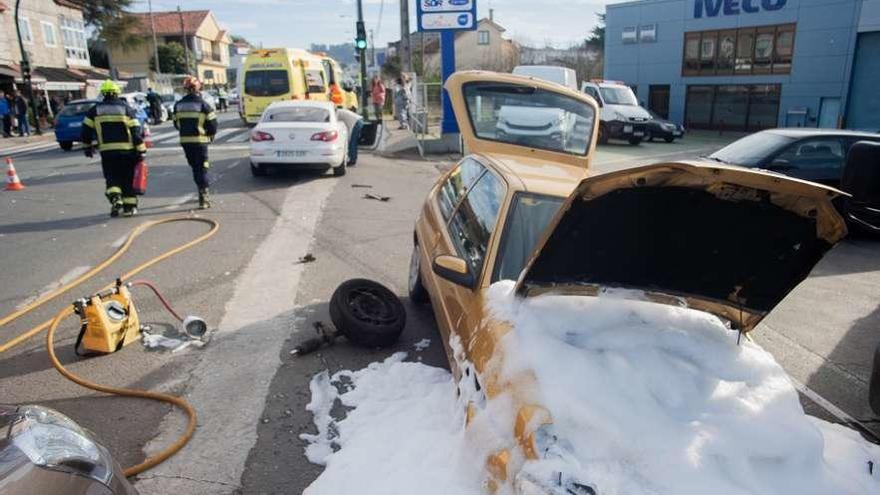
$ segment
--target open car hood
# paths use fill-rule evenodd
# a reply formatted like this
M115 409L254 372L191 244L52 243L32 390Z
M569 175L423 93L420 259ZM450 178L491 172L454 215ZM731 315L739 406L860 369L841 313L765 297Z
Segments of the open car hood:
M519 295L530 296L545 293L598 294L602 288L635 289L654 302L686 306L718 315L745 332L752 330L807 275L827 251L846 235L846 225L831 203L842 191L795 179L739 167L706 165L693 162L675 162L630 169L583 180L558 212L519 279L516 290Z

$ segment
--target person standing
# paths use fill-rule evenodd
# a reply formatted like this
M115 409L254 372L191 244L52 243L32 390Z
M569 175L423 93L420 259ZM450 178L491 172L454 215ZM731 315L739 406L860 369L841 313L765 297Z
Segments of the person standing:
M162 100L159 94L154 91L153 88L148 88L146 98L150 108L150 114L153 124L157 125L161 123Z
M209 192L209 183L208 170L210 166L208 156L208 144L214 140L218 126L216 113L213 107L204 100L201 95L201 83L196 77L188 76L183 84L187 94L174 105L174 125L179 131L181 144L184 150L187 161L192 170L194 181L198 188L199 196L199 209L206 209L211 207Z
M345 123L348 130L349 137L348 148L348 166L355 166L358 158L358 145L363 126L363 116L349 110L341 108L337 110L337 118Z
M30 135L28 112L28 100L22 95L20 91L16 90L14 100L14 112L18 121L18 128L20 136Z
M218 97L218 108L221 112L225 112L227 109L227 104L228 94L226 90L225 86L220 86L217 91Z
M4 138L7 138L11 136L11 111L9 103L4 92L0 89L0 122L2 122L2 133Z
M401 77L396 80L396 85L394 93L394 102L398 120L400 124L399 129L408 129L408 116L411 99L404 77Z
M386 98L386 89L380 77L377 75L373 77L371 84L371 99L373 106L376 120L382 120Z
M94 155L95 142L101 157L101 163L106 185L105 195L111 205L110 217L117 217L121 213L128 217L137 214L138 199L133 190L134 173L137 162L142 159L146 151L143 135L143 131L135 110L119 97L121 91L117 84L111 80L106 80L100 87L103 100L90 109L83 121L81 140L85 147L85 155L90 158Z

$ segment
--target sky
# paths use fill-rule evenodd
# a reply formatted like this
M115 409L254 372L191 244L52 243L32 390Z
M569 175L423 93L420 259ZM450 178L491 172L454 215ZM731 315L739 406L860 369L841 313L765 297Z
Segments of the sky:
M242 35L253 43L265 46L307 47L313 43L341 43L353 40L355 34L356 0L151 0L154 11L175 10L179 4L183 10L211 9L220 23L234 34ZM551 45L565 47L583 41L596 22L596 13L604 11L605 0L477 0L478 17L488 17L490 8L494 9L495 21L507 29L507 36L522 43L533 46ZM376 46L383 46L400 38L399 0L364 0L364 17L367 29L374 30ZM410 0L411 31L415 31L415 0ZM136 11L148 10L147 0L136 0Z

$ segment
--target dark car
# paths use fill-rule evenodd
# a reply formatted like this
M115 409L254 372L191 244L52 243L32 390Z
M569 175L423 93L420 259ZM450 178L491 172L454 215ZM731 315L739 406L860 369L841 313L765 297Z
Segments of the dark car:
M82 130L82 123L87 113L94 105L98 103L98 100L76 100L68 103L64 106L58 114L55 123L55 130L56 140L64 151L68 151L72 149L74 142L79 142Z
M20 406L0 404L0 494L9 495L138 495L136 491L127 480L118 464L114 462L106 448L101 445L86 431L69 418L55 410L40 406L26 405Z
M646 133L645 137L647 141L651 141L655 138L662 139L668 143L672 143L676 139L683 138L685 130L683 126L672 122L664 118L655 112L648 110L652 118L646 125Z

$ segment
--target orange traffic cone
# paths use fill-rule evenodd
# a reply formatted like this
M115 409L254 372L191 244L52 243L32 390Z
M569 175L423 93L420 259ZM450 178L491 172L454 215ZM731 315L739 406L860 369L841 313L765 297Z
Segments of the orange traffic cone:
M146 148L152 148L153 144L151 132L148 126L146 126L144 130L144 143Z
M7 168L6 181L6 185L5 190L10 191L14 191L23 190L25 187L21 182L18 176L11 158L7 157L6 160Z

